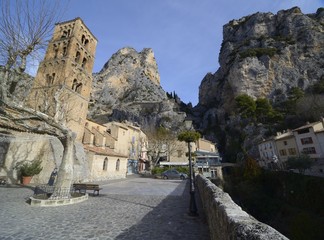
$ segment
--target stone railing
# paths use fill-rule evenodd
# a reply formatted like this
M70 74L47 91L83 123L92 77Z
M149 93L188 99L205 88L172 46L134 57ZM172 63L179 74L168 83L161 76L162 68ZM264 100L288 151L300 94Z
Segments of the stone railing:
M196 178L199 192L210 230L210 236L212 240L254 240L287 240L288 238L281 234L273 228L265 224L258 221L243 210L236 204L234 202L229 195L223 191L202 175L198 175Z

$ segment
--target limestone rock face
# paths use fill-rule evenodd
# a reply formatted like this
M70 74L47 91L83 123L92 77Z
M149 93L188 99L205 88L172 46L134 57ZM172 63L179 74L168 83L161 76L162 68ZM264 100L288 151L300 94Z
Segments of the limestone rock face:
M293 87L299 87L303 89L323 78L324 74L324 12L321 8L314 14L303 14L299 8L294 8L280 11L276 14L268 13L258 13L235 20L231 21L223 27L223 41L219 57L220 68L215 74L210 73L205 76L201 83L199 90L199 107L211 106L221 108L226 112L233 102L233 98L238 95L244 93L256 98L261 97L265 97L272 100L283 99L287 98L287 91Z
M127 47L121 49L114 54L112 56L99 73L94 74L93 85L91 100L89 107L89 118L101 123L107 122L113 120L121 121L126 120L139 123L143 126L155 125L163 122L169 125L174 125L173 121L183 121L183 114L177 112L178 105L175 101L169 100L165 92L160 85L160 78L157 65L152 49L146 48L139 52L132 48Z

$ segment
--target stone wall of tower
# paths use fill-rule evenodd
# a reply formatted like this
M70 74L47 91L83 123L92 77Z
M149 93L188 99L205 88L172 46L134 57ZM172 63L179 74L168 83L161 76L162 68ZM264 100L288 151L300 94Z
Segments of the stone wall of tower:
M80 140L83 134L85 122L88 110L88 104L90 96L92 81L92 72L97 41L88 28L87 28L79 17L73 20L56 24L53 36L48 46L44 60L40 64L34 83L32 90L27 101L30 106L34 108L66 122L67 126L77 133L77 138ZM60 101L60 105L56 104Z

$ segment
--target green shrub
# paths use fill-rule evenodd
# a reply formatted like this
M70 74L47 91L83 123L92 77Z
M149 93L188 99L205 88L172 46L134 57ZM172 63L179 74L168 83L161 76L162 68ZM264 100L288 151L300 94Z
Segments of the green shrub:
M151 172L152 172L152 175L159 175L166 170L167 170L167 167L154 167Z
M16 165L16 169L19 171L21 176L33 176L39 174L42 170L43 169L41 166L42 161L40 160L36 160L32 161L26 161L20 162Z
M239 53L241 59L243 59L249 57L262 57L260 56L266 55L270 57L274 56L277 52L277 49L275 48L250 48L252 49L248 49Z

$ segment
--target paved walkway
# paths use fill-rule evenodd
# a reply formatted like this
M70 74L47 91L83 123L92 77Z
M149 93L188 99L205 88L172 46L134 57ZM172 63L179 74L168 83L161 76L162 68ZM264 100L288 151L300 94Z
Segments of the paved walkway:
M73 240L94 239L115 239L164 240L197 239L201 240L210 239L208 227L198 201L199 217L188 217L189 196L188 181L151 179L151 178L130 177L124 180L116 180L99 183L103 189L98 197L90 196L87 201L73 205L57 207L32 207L24 202L34 193L31 189L17 186L7 187L0 187L0 240L6 240L65 239Z

